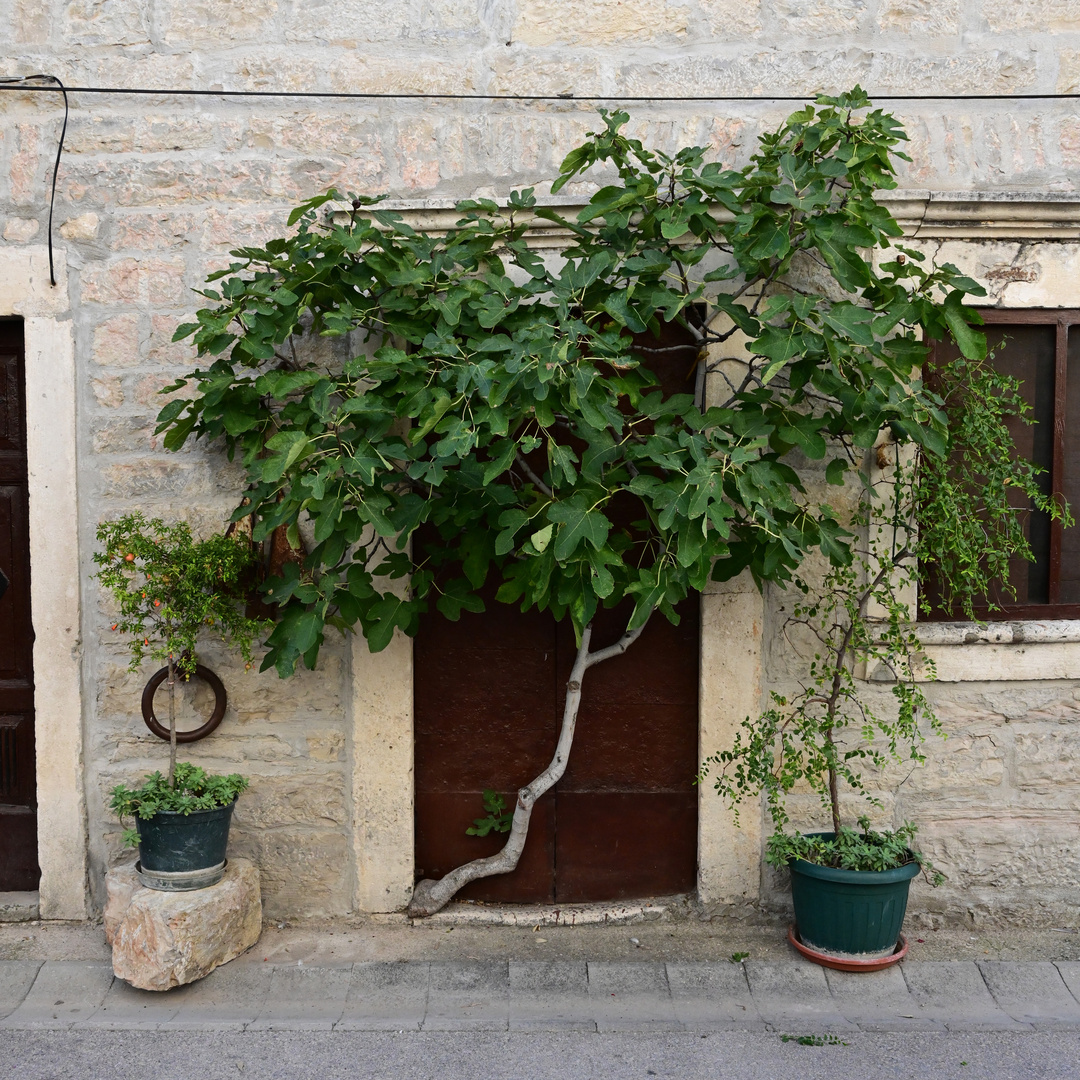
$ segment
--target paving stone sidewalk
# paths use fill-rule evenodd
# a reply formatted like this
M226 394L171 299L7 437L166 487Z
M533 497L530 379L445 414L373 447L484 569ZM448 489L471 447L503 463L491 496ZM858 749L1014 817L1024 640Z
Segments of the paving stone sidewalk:
M854 1031L989 1031L1080 1028L1080 961L1045 962L973 961L912 961L876 974L845 974L800 961L692 962L649 963L573 961L444 961L355 962L336 965L229 964L200 982L163 993L139 991L113 976L110 964L97 961L0 961L0 1029L52 1029L472 1031L693 1032L770 1030L795 1034Z

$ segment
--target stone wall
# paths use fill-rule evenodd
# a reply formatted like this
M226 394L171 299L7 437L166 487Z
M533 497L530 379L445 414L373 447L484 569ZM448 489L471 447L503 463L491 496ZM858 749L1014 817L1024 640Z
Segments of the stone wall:
M239 471L205 447L168 455L152 432L161 388L191 366L191 350L170 337L198 303L192 291L238 247L279 232L292 204L331 185L366 194L388 193L404 207L426 207L542 182L597 120L592 101L318 100L75 94L57 189L55 236L75 346L79 513L55 528L77 531L82 567L83 757L92 901L100 906L102 870L120 858L117 827L103 808L109 786L160 766L167 749L141 725L137 696L150 669L131 675L90 573L96 522L134 508L210 529L223 523L236 500ZM860 84L879 93L1031 93L1080 90L1080 8L1071 0L598 0L585 4L540 0L109 0L0 0L7 74L46 71L81 86L341 92L666 95L802 95ZM207 659L229 686L231 708L220 731L185 755L211 767L250 774L253 787L237 809L235 851L260 863L269 916L345 914L366 887L388 893L377 870L358 870L356 846L367 833L354 808L368 805L353 784L375 785L353 740L348 648L331 641L317 670L281 684L208 649ZM948 905L1027 918L1035 902L1021 882L1041 849L1048 855L1042 894L1057 903L1078 868L1074 831L1080 797L1072 683L1012 686L1007 710L996 686L938 687L944 718L957 732L920 778L906 783L895 811L921 820L932 854L952 869ZM1072 193L1080 164L1080 108L1073 101L896 103L912 139L901 179L906 190ZM0 98L0 262L45 239L48 183L63 113L58 94L4 93ZM786 103L654 102L631 103L633 134L668 149L696 141L730 164L745 163L762 128L774 125L795 106ZM701 842L723 880L724 833ZM409 806L407 767L386 797ZM1022 274L1008 279L1032 304L1039 293ZM785 671L766 632L766 670ZM572 201L590 190L583 182L564 193ZM725 694L715 684L702 699L717 703ZM775 899L767 874L763 896Z

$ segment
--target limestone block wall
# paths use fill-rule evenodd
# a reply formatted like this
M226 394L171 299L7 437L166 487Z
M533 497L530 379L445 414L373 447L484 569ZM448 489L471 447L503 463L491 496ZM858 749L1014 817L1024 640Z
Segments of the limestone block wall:
M192 365L191 350L170 337L201 302L193 291L239 247L281 231L291 205L331 185L421 209L543 182L596 122L595 102L177 97L166 89L585 95L805 95L860 84L877 93L1044 93L1080 91L1080 10L1072 0L633 0L333 0L0 0L3 74L54 73L73 86L156 88L161 94L123 97L73 92L66 148L58 179L54 231L63 297L55 318L74 345L78 512L54 525L77 540L81 621L82 714L78 718L85 813L74 782L52 779L43 795L70 804L66 840L89 851L89 907L100 906L102 870L119 859L118 829L103 807L108 787L160 766L166 749L141 725L137 697L150 668L131 675L90 573L97 521L134 508L208 529L221 525L236 502L239 471L203 446L166 454L152 431L162 388ZM230 709L219 732L185 754L207 766L250 774L253 788L237 809L235 851L260 863L269 916L315 916L401 902L411 865L411 764L401 751L408 732L408 649L400 648L379 669L367 698L354 684L352 647L330 641L318 669L282 683L208 649L207 659L230 688ZM978 191L1071 199L1080 175L1080 108L1073 101L895 102L911 138L901 178L905 191ZM943 803L938 826L929 787L913 807L936 851L958 850L954 897L996 897L990 852L1006 849L1004 864L1031 857L1042 789L1050 786L1060 824L1077 811L1068 682L1009 722L999 758L964 776L975 803ZM45 244L48 184L63 114L59 95L4 92L0 98L0 267ZM631 133L663 148L702 143L729 165L746 163L761 129L777 125L794 104L708 101L631 102ZM718 815L707 811L700 880L708 897L774 900L769 876L758 886L745 839L730 840ZM765 670L764 682L726 696L720 678L703 687L703 754L746 700L784 677L766 616L761 665L753 647L738 672ZM991 282L1008 301L1039 303L1028 241L1005 238L987 266L1010 270ZM957 719L975 753L985 752L984 729L1002 732L1004 713L990 709L997 687L942 688L949 711L986 707L979 722ZM706 623L742 610L749 628L762 624L760 604L741 594L713 596ZM399 687L389 726L357 714ZM964 818L980 798L986 811L966 848ZM1010 912L1026 911L1020 885L1008 884ZM588 195L590 180L564 191L569 202ZM1051 848L1065 844L1064 824L1047 834ZM1015 806L1015 832L994 812ZM1067 294L1076 275L1056 270ZM55 911L78 915L77 901Z

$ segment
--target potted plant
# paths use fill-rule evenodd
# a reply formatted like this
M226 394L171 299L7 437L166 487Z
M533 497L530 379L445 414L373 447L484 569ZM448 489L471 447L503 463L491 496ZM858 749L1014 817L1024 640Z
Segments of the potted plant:
M248 785L248 780L237 774L213 776L193 764L180 762L175 765L171 781L158 772L147 775L142 786L134 790L120 784L112 790L110 807L122 821L133 816L136 828L123 830L124 843L139 848L140 856L137 872L145 885L165 891L184 891L214 885L224 874L229 828L236 799Z
M849 970L871 970L898 961L907 949L901 934L911 880L922 872L933 886L944 879L913 845L917 827L909 821L876 831L867 812L857 814L857 829L844 825L844 795L881 806L862 771L901 762L922 765L925 730L945 734L921 685L934 674L912 622L914 597L931 572L949 607L958 606L973 621L975 600L989 596L995 582L1007 588L1010 558L1033 558L1016 505L1023 503L1069 525L1072 517L1064 503L1043 493L1034 466L1018 457L1006 421L1014 415L1031 422L1017 383L983 363L962 359L933 374L948 423L945 453L933 454L887 442L864 456L861 495L849 526L860 540L851 546L852 559L831 565L816 588L796 578L802 596L790 611L784 633L794 645L801 632L806 669L797 694L771 694L771 706L756 718L746 718L731 748L707 758L702 770L736 811L744 798L763 792L775 831L766 844L766 862L790 871L795 923L788 937L803 954L820 963ZM793 832L787 799L799 787L815 792L828 815L830 831ZM870 681L891 684L891 707L866 690Z
M141 788L132 790L122 785L112 791L112 808L120 817L135 816L136 829L124 831L125 842L140 847L137 868L145 884L162 889L191 889L215 883L223 874L229 822L236 798L248 782L238 775L208 776L201 767L176 761L178 740L191 738L176 731L176 682L200 674L210 678L219 699L211 724L219 723L226 699L219 679L197 663L196 642L208 629L241 652L249 668L253 660L252 643L266 624L243 615L248 579L254 557L251 546L223 535L196 542L186 522L170 524L135 513L98 525L97 538L102 547L94 556L98 579L115 601L119 615L111 628L130 636L131 670L137 670L147 656L166 665L149 683L144 699L144 715L154 731L152 698L159 683L166 680L168 690L170 755L167 776L155 771Z

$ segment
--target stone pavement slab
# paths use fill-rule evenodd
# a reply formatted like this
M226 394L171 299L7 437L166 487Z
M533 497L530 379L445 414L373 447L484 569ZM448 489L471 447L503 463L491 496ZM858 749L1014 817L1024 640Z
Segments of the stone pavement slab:
M266 969L270 966L238 965L230 963L216 969L203 980L166 992L164 996L178 998L180 1008L168 1023L169 1029L206 1030L241 1030L255 1020L263 1010L272 982L272 973Z
M666 966L661 963L618 963L589 961L588 966L588 988L590 1011L600 1032L682 1030L682 1025L676 1017L667 980Z
M852 973L829 969L823 969L835 1005L846 1019L855 1023L862 1029L874 1031L943 1030L941 1023L923 1014L922 1009L911 993L899 967L891 967L875 973Z
M248 1030L330 1030L342 1017L351 977L351 965L330 967L292 966L274 965L266 998L255 1020L248 1026Z
M1073 997L1080 1003L1080 961L1058 961L1054 963L1062 978Z
M10 961L0 963L0 1018L7 1016L21 1004L34 982L42 963L36 960L26 960L24 961Z
M1080 1027L1080 1004L1069 992L1058 968L1052 962L1034 962L980 961L978 965L986 984L998 1005L1016 1020L1032 1024L1037 1028Z
M141 991L112 976L111 965L100 961L0 961L0 1000L8 1011L0 1029L187 1030L517 1031L590 1033L773 1030L790 1035L855 1031L925 1032L1031 1031L1036 1028L1080 1030L1080 962L911 962L874 974L844 974L793 959L789 961L706 962L488 961L393 961L314 965L238 963L226 965L200 982L163 992Z
M341 1018L335 1026L335 1030L393 1031L416 1031L421 1027L427 1010L429 963L422 961L393 962L358 962L353 965L349 988Z
M675 1017L681 1024L691 1029L708 1031L731 1030L764 1030L766 1026L752 998L744 967L741 963L716 962L680 963L667 962L666 968Z
M509 1030L558 1031L596 1031L596 1023L590 1011L588 968L586 961L521 962L511 961L509 965Z
M122 1030L154 1030L170 1023L181 1008L186 987L176 987L176 993L138 989L119 978L115 978L98 1009L85 1018L76 1022L74 1027Z
M0 1027L35 1028L66 1028L91 1016L102 1004L114 981L111 963L76 961L46 961L39 970L36 978L21 1004L0 1023Z
M807 961L794 961L784 962L747 960L745 968L751 993L762 1018L775 1029L785 1032L807 1022L812 1022L820 1029L833 1031L854 1030L856 1025L844 1017L831 996L823 968Z
M976 963L972 961L951 961L929 962L905 961L901 970L912 996L920 1007L924 1016L945 1025L949 1030L977 1031L1030 1030L1029 1025L1019 1023L999 1007L990 992Z
M431 962L430 969L427 1010L423 1023L423 1030L451 1031L464 1029L480 1031L505 1031L508 1027L509 974L507 961L458 961L454 962Z

